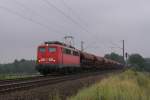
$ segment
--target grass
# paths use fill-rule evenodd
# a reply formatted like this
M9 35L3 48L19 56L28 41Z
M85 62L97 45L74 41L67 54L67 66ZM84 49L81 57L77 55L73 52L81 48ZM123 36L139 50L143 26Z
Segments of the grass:
M110 77L101 81L101 82L94 85L88 88L86 88L80 91L79 92L76 96L71 97L67 100L150 100L150 74L146 73L139 72L135 72L131 70L128 70L118 75L113 75Z
M25 74L0 74L0 80L14 79L25 78L29 78L34 76L35 75Z

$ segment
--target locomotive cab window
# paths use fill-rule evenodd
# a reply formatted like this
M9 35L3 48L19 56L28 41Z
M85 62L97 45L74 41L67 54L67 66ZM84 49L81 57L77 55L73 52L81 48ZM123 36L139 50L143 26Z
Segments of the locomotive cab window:
M73 51L73 55L75 56L79 56L79 53L77 51Z
M44 47L40 47L39 50L41 52L45 52L46 50L46 48Z
M48 48L49 52L56 52L56 48L52 47L50 47Z
M64 54L70 54L71 56L71 50L67 49L64 48L63 51Z

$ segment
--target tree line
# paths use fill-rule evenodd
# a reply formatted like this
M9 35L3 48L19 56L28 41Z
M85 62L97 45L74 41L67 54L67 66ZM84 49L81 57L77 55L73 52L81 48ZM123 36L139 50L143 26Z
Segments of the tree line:
M150 72L150 58L145 58L141 55L137 53L129 55L127 59L126 58L126 62L123 58L124 57L120 55L112 52L111 54L107 54L103 57L107 57L106 58L114 60L119 62L123 64L126 64L127 67L128 65L131 69L141 71L145 71Z
M124 61L123 56L120 55L115 53L110 53L112 54L107 54L103 57L117 61L123 64L125 64L125 63L129 66L130 66L131 69L141 71L149 71L150 73L150 58L145 58L143 57L139 54L132 54L128 57L127 61ZM0 64L0 74L6 74L21 73L37 73L36 69L35 71L36 62L33 60L28 60L22 59L20 60L14 60L14 62L12 63L4 64Z
M19 73L17 74L22 73L36 73L37 71L35 69L35 61L33 60L28 60L22 59L20 60L14 60L14 62L12 63L4 64L0 64L0 74L8 74Z

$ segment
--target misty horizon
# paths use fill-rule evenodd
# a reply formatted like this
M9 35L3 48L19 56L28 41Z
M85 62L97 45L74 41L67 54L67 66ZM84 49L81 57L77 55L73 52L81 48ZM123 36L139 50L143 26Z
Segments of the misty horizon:
M36 59L37 46L46 41L63 41L63 37L66 35L72 35L75 39L75 47L80 48L80 42L84 40L85 51L101 56L108 53L114 52L122 55L122 50L118 48L122 48L122 40L125 40L125 52L128 52L130 54L134 53L138 53L145 57L150 57L150 47L148 46L150 34L150 12L150 6L149 8L150 1L142 0L128 0L124 1L116 0L82 0L39 0L1 0L0 3L0 49L0 63L5 63L12 62L16 59Z

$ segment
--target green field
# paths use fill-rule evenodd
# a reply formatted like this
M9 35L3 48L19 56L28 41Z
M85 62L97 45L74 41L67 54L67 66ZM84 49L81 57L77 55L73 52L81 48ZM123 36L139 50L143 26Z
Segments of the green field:
M14 79L27 78L33 77L38 75L40 74L32 74L34 75L30 74L0 74L0 80L5 80L9 79L13 80Z
M82 90L80 90L76 96L73 96L67 100L150 100L150 75L149 73L141 72L137 72L129 70L126 71L118 75L113 75L110 77L106 79L104 79L100 82L88 88L86 88Z

